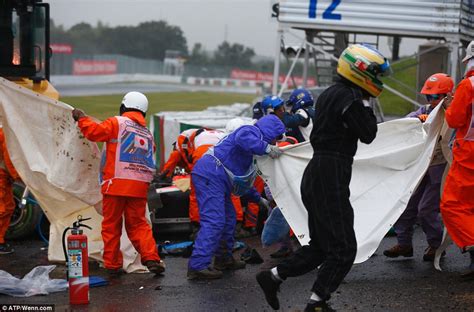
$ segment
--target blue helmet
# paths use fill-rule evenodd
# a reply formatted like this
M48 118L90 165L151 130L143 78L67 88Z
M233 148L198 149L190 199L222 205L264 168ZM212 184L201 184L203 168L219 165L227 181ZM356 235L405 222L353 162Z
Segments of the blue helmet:
M313 96L311 92L303 88L298 88L293 91L290 96L286 104L291 107L291 112L295 112L301 108L306 108L310 107L314 105L314 100Z
M262 109L266 115L268 109L271 108L274 110L280 107L284 104L284 100L281 98L277 96L271 95L267 95L269 96L265 96L262 101Z

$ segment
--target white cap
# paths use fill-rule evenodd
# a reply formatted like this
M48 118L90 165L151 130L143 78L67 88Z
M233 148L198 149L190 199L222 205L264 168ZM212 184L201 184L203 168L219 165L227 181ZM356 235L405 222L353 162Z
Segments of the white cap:
M474 57L474 41L471 41L468 46L466 50L466 55L463 59L462 61L463 63L468 61L470 59Z
M148 101L146 96L142 93L134 91L130 92L128 92L124 97L122 101L122 104L127 108L136 109L144 113L146 113L148 108Z

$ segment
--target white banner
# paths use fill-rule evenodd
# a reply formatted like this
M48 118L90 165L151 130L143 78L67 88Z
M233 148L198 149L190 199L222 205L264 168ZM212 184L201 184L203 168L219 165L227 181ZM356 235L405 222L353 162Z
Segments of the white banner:
M378 125L378 131L376 139L369 145L359 143L358 150L354 160L352 176L350 187L351 195L350 199L354 209L355 219L354 225L358 246L356 264L365 261L372 255L387 232L403 212L411 195L429 166L435 145L444 120L444 111L439 109L440 104L430 115L427 121L423 124L416 118L407 118L386 122ZM259 157L258 162L258 168L262 171L276 201L301 244L306 245L310 241L307 220L307 212L301 200L300 185L304 170L312 156L313 152L312 146L308 142L293 146L284 147L285 151L280 158L273 160L268 157Z
M66 104L35 93L0 77L0 115L10 156L14 165L23 181L38 201L51 224L48 254L49 261L64 261L61 239L64 229L72 224L80 216L93 219L86 222L93 230L84 229L84 233L88 236L90 257L98 260L102 259L103 242L101 236L101 226L102 216L97 213L93 206L100 205L102 198L98 181L100 155L96 144L85 139L71 116L72 107ZM140 258L123 230L121 245L124 261L124 269L128 272L146 269L140 264Z

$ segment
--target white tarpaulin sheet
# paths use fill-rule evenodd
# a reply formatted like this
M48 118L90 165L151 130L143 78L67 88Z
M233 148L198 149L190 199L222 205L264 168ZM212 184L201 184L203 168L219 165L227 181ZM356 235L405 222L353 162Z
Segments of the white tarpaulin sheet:
M96 144L88 141L83 137L71 116L72 108L68 105L33 92L0 77L0 116L5 134L8 149L14 165L22 179L40 204L51 224L48 258L51 261L64 261L61 240L62 231L76 220L79 215L93 219L86 222L93 230L83 229L88 237L90 257L98 260L102 259L101 217L92 206L100 203L101 197L98 178L100 155ZM124 269L131 272L144 269L136 252L125 234L121 238L122 251L124 255Z
M423 124L416 118L400 119L379 124L376 139L369 145L359 143L358 150L354 160L352 176L350 187L351 195L350 199L353 207L355 216L354 225L358 246L357 256L355 262L359 263L365 261L372 255L387 232L403 212L412 193L428 168L438 136L444 120L444 111L439 109L440 105L430 115L427 121ZM301 200L300 193L300 184L304 170L312 156L313 150L309 143L304 143L294 146L288 146L280 158L272 160L268 157L259 158L258 166L270 187L273 196L301 244L305 245L309 243L309 234L307 222L307 213Z

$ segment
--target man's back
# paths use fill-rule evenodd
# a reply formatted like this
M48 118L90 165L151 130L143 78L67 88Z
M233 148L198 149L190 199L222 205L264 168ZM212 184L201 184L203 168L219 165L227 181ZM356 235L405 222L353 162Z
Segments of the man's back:
M359 88L347 81L341 79L324 91L318 98L316 105L317 112L310 138L311 143L315 151L327 151L338 152L350 156L354 156L357 149L357 142L360 138L363 143L370 143L375 137L377 129L376 120L375 116L370 108L364 107L363 100L363 93Z

